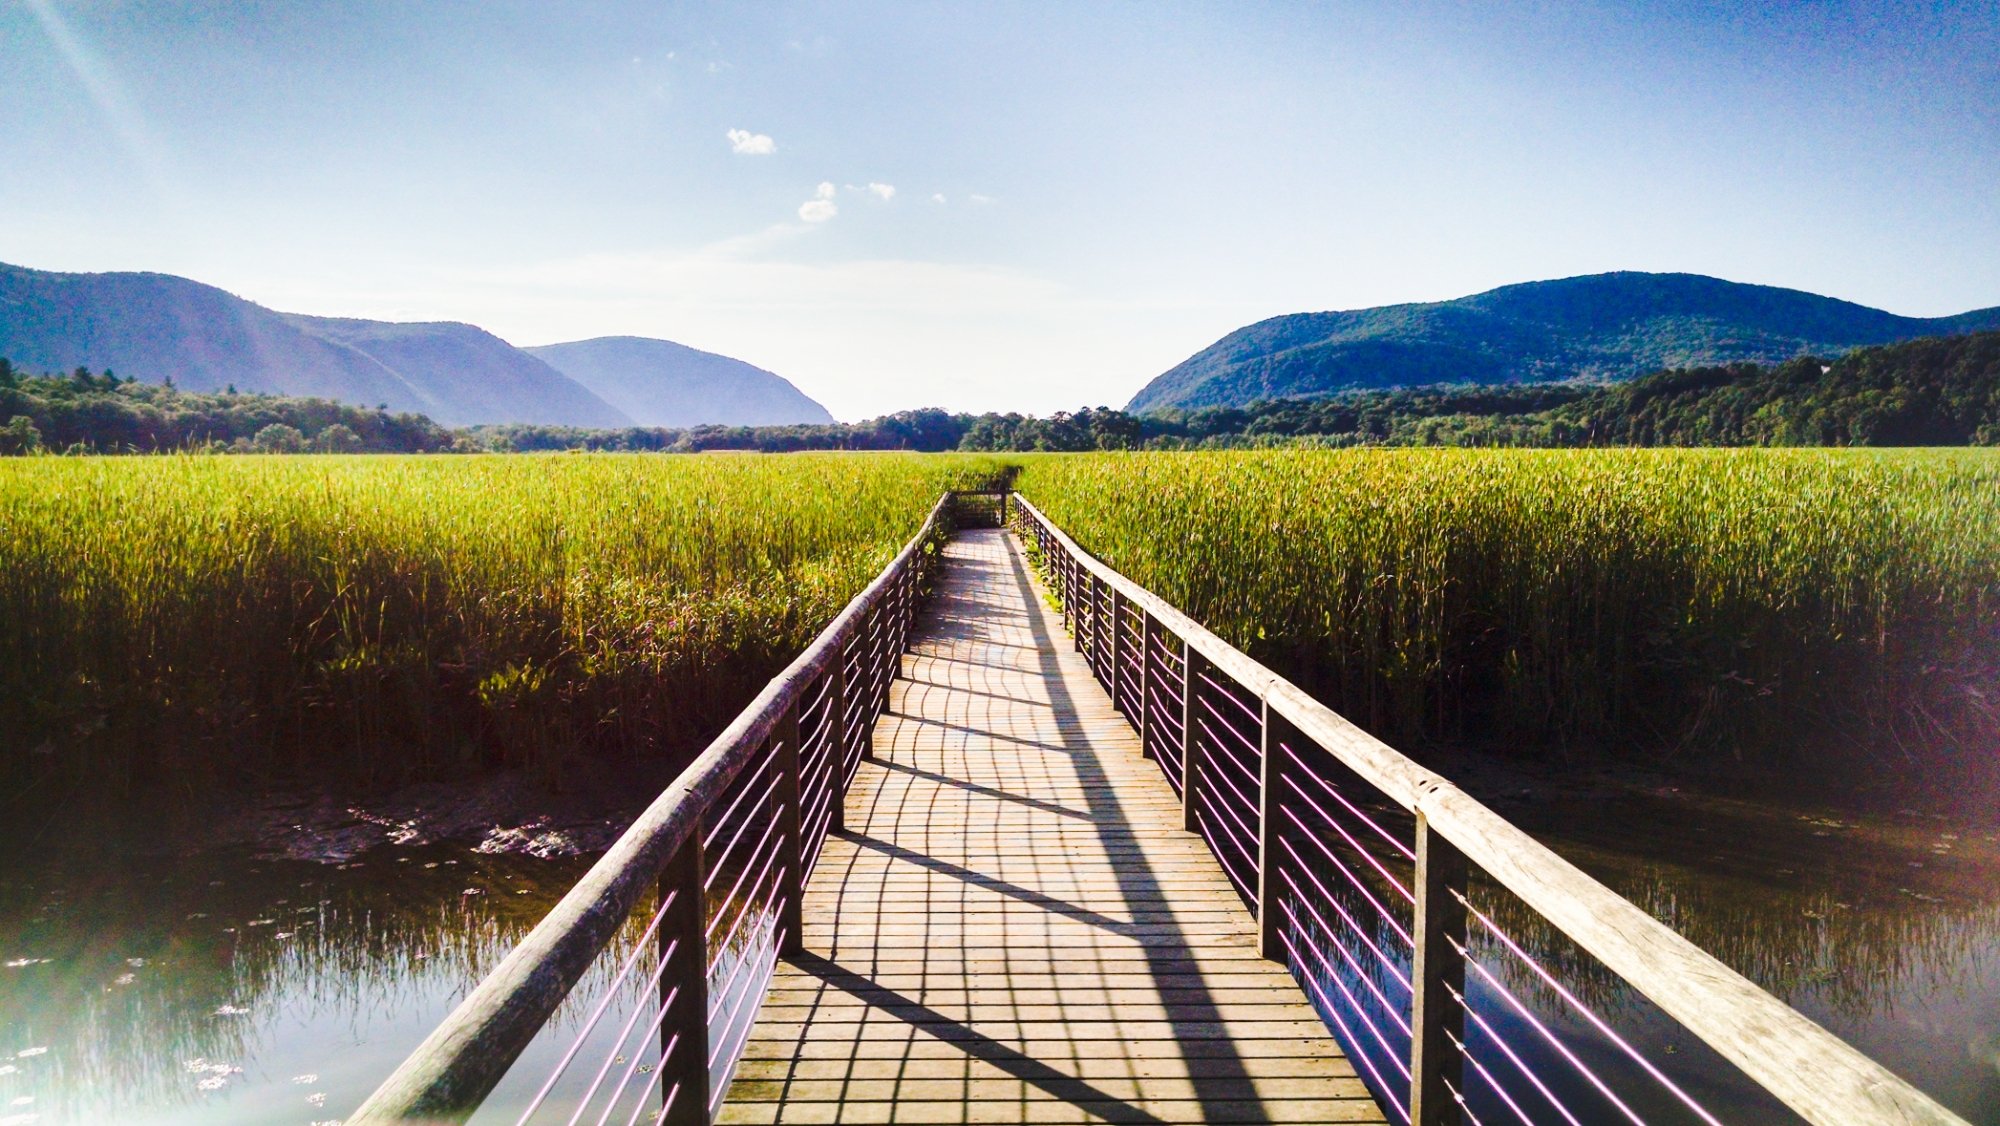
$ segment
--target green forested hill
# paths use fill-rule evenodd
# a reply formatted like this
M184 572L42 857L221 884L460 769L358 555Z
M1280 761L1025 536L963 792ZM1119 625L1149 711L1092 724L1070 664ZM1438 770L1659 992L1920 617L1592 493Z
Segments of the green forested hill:
M182 391L86 372L26 377L0 359L0 453L77 450L110 452L217 447L245 450L745 450L785 452L811 449L1049 451L1266 445L1687 446L1789 445L1800 446L2000 445L2000 331L1858 349L1832 361L1807 356L1779 365L1738 364L1664 371L1618 383L1571 382L1497 386L1450 385L1259 402L1247 408L1221 407L1134 414L1100 407L1036 418L1019 414L954 414L934 409L903 412L863 422L771 426L595 429L516 425L448 431L417 415L396 415L315 399Z
M1459 385L1272 401L1251 407L1172 411L1132 419L1136 439L1146 444L1312 442L1328 444L1563 446L1932 446L2000 444L2000 331L1863 348L1829 361L1807 356L1774 366L1738 364L1664 371L1616 384L1572 383L1490 387Z
M1128 411L1226 406L1360 389L1627 378L1663 369L1747 363L1775 364L1803 355L1835 356L1855 347L2000 327L2000 307L1940 318L1912 318L1794 290L1736 283L1697 275L1623 272L1515 285L1452 301L1277 317L1238 330L1153 380L1127 406Z

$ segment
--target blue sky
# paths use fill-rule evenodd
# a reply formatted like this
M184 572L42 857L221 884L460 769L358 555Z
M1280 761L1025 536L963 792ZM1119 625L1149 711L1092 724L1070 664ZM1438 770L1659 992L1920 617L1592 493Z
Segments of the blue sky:
M1239 325L1278 313L1448 298L1511 282L1616 269L1683 270L1800 288L1923 316L2000 304L2000 4L804 4L0 1L0 261L54 270L146 269L191 276L279 309L337 315L473 321L520 345L606 334L654 335L738 356L785 374L845 419L918 405L1038 411L1122 402L1148 379Z

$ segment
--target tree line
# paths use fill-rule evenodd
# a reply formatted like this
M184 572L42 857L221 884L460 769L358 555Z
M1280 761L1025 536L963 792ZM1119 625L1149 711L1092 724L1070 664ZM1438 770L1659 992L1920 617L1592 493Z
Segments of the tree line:
M29 374L0 359L0 454L59 453L148 453L174 451L259 452L428 452L475 448L460 435L422 416L319 399L239 392L232 386L217 392L182 391L171 383L153 384L79 367L68 373Z
M2000 331L1859 349L1833 361L1806 356L1778 365L1739 364L1671 370L1623 382L1445 386L1352 392L1322 398L1273 400L1244 407L1131 413L1101 406L1043 416L914 409L860 422L779 426L597 429L515 424L447 430L420 415L388 413L321 400L235 393L191 393L79 369L68 375L24 376L0 359L0 451L152 452L157 450L438 452L576 450L665 452L871 450L1024 452L1272 446L1863 446L2000 444Z

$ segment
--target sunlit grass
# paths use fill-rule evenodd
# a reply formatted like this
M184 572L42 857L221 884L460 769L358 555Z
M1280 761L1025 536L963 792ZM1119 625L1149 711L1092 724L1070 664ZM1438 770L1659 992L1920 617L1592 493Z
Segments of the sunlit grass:
M1772 771L1809 767L1805 781L1924 774L1943 780L1991 776L2000 719L2000 456L1991 451L1351 451L1029 457L1018 487L1083 544L1372 729L1408 744L1466 743L1513 753L1549 753Z
M17 779L56 777L117 790L142 781L151 793L229 774L311 774L382 783L518 764L554 774L579 750L649 754L683 745L728 717L896 553L946 486L985 483L997 463L985 458L907 455L694 458L584 456L27 459L0 462L0 759Z

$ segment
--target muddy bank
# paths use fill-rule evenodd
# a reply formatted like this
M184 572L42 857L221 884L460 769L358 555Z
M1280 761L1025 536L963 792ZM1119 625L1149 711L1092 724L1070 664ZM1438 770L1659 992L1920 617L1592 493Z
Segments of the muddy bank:
M343 864L381 847L450 846L477 854L552 859L602 853L673 778L670 770L622 765L568 773L560 790L523 771L503 771L455 782L421 782L382 792L354 791L300 782L252 787L238 792L213 791L185 801L114 801L91 795L45 801L0 824L0 858L111 851L129 857L192 857L219 851L240 852L260 859Z
M668 771L603 768L579 779L574 773L560 791L542 784L525 772L505 771L466 781L417 783L381 795L339 796L302 789L275 789L220 801L201 829L183 842L183 849L243 848L272 859L345 863L378 846L456 845L486 855L514 855L548 859L598 853L608 848L672 779Z

